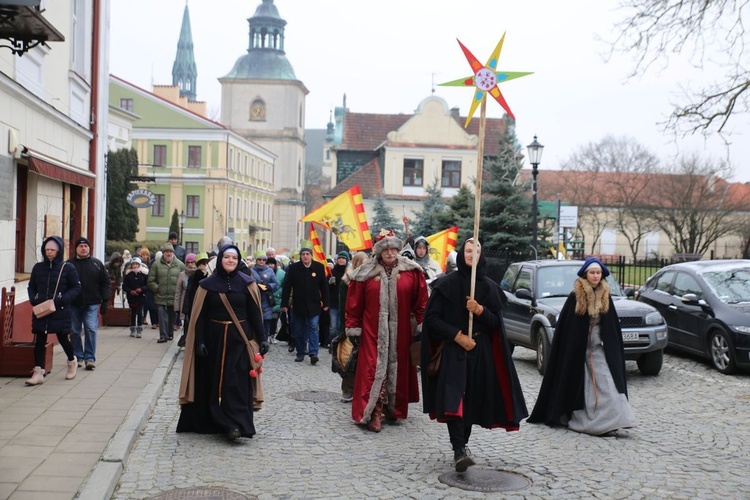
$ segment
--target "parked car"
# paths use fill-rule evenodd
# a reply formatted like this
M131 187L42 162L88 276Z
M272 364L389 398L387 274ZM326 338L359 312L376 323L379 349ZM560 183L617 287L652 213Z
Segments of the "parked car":
M560 311L573 289L573 285L583 261L540 260L514 263L510 265L500 284L509 301L503 311L504 321L509 340L512 345L519 345L536 351L537 370L543 375L547 364L547 357ZM667 327L661 315L655 308L628 298L611 274L607 279L622 331L626 359L635 360L641 373L645 375L658 375L663 363L663 351L667 344Z
M693 353L709 359L718 371L727 374L750 367L750 260L711 260L673 264L663 268L647 280L637 293L637 300L655 307L661 312L668 325L668 343L669 347Z

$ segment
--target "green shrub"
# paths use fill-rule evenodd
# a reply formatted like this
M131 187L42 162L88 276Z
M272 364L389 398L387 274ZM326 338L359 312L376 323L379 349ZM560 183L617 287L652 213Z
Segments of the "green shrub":
M165 242L161 240L137 241L128 241L106 240L105 245L105 253L107 261L113 252L119 252L121 255L125 249L130 251L133 256L135 253L135 249L144 246L148 248L152 256L158 251Z

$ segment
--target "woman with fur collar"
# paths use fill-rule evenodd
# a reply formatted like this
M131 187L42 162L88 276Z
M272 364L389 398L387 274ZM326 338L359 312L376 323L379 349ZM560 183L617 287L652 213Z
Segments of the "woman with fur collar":
M422 268L417 263L398 255L403 243L392 234L381 238L373 247L373 256L360 267L351 279L347 293L345 317L346 334L359 348L352 404L352 417L357 423L367 425L370 430L380 433L383 411L389 420L407 419L409 403L419 401L417 371L410 361L410 346L413 341L410 319L413 312L418 324L422 324L427 298L427 288Z
M605 279L610 273L605 265L596 257L589 257L577 273L579 277L574 284L573 290L560 313L550 351L549 359L535 407L528 421L532 423L544 423L551 426L566 425L572 430L593 435L602 435L621 428L628 428L635 425L635 417L628 400L622 335L616 311Z

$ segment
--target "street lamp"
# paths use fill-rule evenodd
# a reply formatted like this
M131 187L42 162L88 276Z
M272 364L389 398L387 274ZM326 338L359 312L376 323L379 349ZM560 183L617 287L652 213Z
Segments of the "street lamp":
M529 160L532 166L532 202L533 206L532 221L532 229L533 233L532 240L532 245L536 255L537 247L537 236L538 224L537 219L538 213L537 186L538 166L541 160L543 150L544 146L537 141L537 136L535 135L532 143L527 146Z
M184 227L186 215L185 215L184 211L181 211L179 215L180 227L180 238L179 243L184 246Z

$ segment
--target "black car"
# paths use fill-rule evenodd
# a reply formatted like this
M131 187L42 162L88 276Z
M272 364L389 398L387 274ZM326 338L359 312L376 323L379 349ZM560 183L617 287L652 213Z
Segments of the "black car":
M571 292L583 261L538 260L510 264L500 284L509 300L503 310L504 322L510 343L535 350L537 354L537 369L543 375L546 367L547 357L560 311ZM607 279L622 331L625 356L627 360L636 360L640 371L645 375L658 375L663 363L663 350L667 344L667 328L663 318L655 308L629 299L611 274Z
M693 353L709 359L718 371L727 374L750 367L750 260L708 260L667 265L649 279L637 292L637 300L654 306L662 313L668 325L668 343L669 347Z

